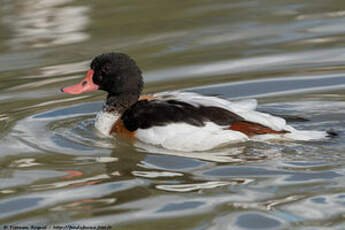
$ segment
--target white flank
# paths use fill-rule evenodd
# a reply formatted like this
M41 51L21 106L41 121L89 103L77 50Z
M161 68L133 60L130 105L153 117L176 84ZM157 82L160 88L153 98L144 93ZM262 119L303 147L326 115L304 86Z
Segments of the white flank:
M113 125L120 116L119 114L110 113L101 111L99 112L98 112L96 117L95 124L96 129L101 133L106 136L110 136L110 132Z
M136 138L141 141L147 143L155 145L159 145L165 148L180 151L202 151L209 150L218 146L230 143L238 142L242 142L248 140L248 137L244 134L240 132L229 130L208 121L205 126L199 127L191 125L184 123L177 123L171 124L164 126L157 126L152 128L146 129L138 129L136 133Z

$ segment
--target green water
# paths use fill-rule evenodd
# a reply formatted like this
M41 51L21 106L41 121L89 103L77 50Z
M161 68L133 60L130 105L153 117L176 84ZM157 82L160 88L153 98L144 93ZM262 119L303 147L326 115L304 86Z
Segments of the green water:
M0 227L11 226L25 227L34 224L50 228L72 224L92 227L110 226L114 229L209 229L345 229L345 162L344 158L345 98L345 2L340 0L292 1L255 0L229 1L144 1L14 0L0 0ZM129 142L124 139L102 137L94 128L94 116L103 107L104 92L95 92L74 97L58 92L61 87L78 82L85 74L91 59L98 54L111 51L125 52L134 58L144 72L145 93L160 92L168 90L186 89L210 95L218 95L231 99L258 98L259 110L277 114L300 116L310 120L306 122L292 122L293 127L301 129L336 131L340 136L331 139L311 142L250 142L233 145L207 152L184 153L167 151L158 147Z

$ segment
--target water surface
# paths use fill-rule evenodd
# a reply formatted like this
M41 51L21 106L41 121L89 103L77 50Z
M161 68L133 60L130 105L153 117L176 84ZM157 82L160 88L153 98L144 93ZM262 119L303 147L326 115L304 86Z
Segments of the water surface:
M317 1L296 0L170 1L87 1L71 0L55 1L43 0L11 1L1 0L0 8L0 225L27 226L32 223L50 226L70 224L92 226L110 225L115 229L335 229L345 229L345 162L344 158L345 98L345 2L339 0ZM145 94L170 90L186 90L238 100L252 98L259 99L259 110L276 114L298 116L309 119L305 122L291 121L293 126L300 129L321 130L332 130L340 134L336 138L310 142L250 142L227 146L210 151L189 153L175 152L137 142L131 143L121 137L111 138L102 137L94 128L94 117L102 107L105 93L97 92L73 97L59 93L61 87L77 82L86 72L91 59L99 53L119 50L132 56L144 72Z

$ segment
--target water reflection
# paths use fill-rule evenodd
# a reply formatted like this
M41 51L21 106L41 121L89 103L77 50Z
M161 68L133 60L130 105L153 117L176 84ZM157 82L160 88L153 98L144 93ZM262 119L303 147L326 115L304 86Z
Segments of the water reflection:
M315 76L315 73L313 77L307 76L299 76L286 78L282 77L273 79L253 80L234 82L224 84L210 85L202 87L194 88L193 91L196 91L202 94L217 95L223 95L230 98L235 98L252 97L253 93L258 97L284 95L303 93L315 91L325 91L333 89L338 89L345 88L345 78L344 74L335 74ZM329 103L333 103L335 102L323 103L304 102L302 106L310 106L309 103L317 108L321 106L330 106Z
M247 179L232 179L234 180L226 181L211 181L202 183L186 184L170 185L166 184L162 185L157 185L156 188L160 190L172 192L187 192L203 190L208 189L214 189L220 187L224 187L230 185L242 184L246 184L251 182L255 180Z
M84 225L114 225L112 229L166 229L168 225L178 229L302 229L321 228L344 229L344 133L345 89L344 64L344 2L340 0L295 1L251 0L183 1L173 0L157 5L157 1L141 1L21 0L0 0L0 51L6 51L0 55L0 224L65 223L77 222ZM99 52L119 50L134 57L145 73L146 92L155 92L189 87L204 94L215 94L225 97L260 97L259 109L269 112L306 118L305 122L290 121L297 129L334 130L340 134L337 138L316 142L251 142L225 146L214 151L190 153L167 151L162 148L127 141L116 137L112 139L100 136L94 129L94 116L101 108L105 94L99 93L71 97L57 93L60 88L81 77L89 65L89 60Z
M291 213L294 215L304 219L322 221L323 219L336 218L338 217L343 218L344 210L345 195L341 192L337 194L325 194L318 196L312 196L297 203L286 204L281 208L286 212Z
M42 47L46 47L69 44L83 41L89 39L89 34L86 33L85 30L89 22L89 14L90 8L86 5L80 6L70 5L76 1L72 0L61 0L57 1L45 0L25 0L27 1L16 0L12 1L2 1L4 12L2 21L3 20L7 27L15 34L9 39L9 44L12 49L17 49Z
M184 78L197 78L208 76L220 76L228 74L257 72L276 71L285 71L289 69L293 66L296 70L306 68L311 65L314 68L337 66L345 59L345 48L337 48L339 49L317 50L318 51L311 50L303 52L295 52L266 56L261 56L232 60L225 60L192 65L187 65L172 69L165 69L153 71L147 74L147 81L161 81L165 79L173 78L174 80Z

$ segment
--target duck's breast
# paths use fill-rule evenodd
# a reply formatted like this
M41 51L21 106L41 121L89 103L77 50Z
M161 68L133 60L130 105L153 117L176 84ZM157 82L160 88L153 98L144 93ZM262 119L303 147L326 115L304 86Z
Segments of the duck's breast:
M98 111L95 121L95 128L101 133L106 136L110 136L112 127L113 127L116 121L120 118L120 114L108 112L100 111L99 113Z

